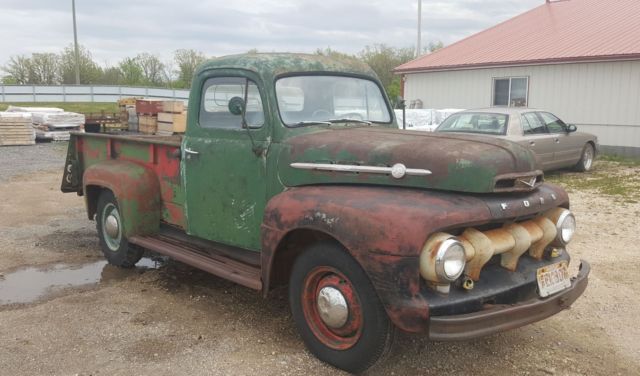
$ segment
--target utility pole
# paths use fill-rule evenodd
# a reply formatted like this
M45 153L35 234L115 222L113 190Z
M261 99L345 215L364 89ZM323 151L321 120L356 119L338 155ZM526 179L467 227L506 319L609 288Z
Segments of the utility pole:
M76 16L75 5L75 0L72 0L73 27L74 35L75 58L76 63L75 70L75 77L76 85L80 85L80 60L78 43L77 36Z
M422 29L421 25L422 15L422 0L418 0L418 24L417 29L418 27L417 34L417 35L416 57L419 57L421 54L421 33Z

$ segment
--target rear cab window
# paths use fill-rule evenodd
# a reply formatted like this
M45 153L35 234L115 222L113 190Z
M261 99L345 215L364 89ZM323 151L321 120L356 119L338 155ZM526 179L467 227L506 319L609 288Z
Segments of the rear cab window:
M246 106L245 117L247 124L250 128L261 128L264 124L264 118L263 103L258 89L256 83L246 78L240 77L215 77L207 80L203 87L199 117L199 125L203 128L228 129L242 129L242 120L241 116L235 115L230 112L229 103L233 98L246 100Z

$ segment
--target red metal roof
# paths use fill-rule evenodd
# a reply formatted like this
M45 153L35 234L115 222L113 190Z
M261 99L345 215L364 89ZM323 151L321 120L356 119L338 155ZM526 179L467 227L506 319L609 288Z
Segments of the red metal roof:
M561 0L547 3L437 51L404 64L394 70L399 73L404 72L471 68L493 66L600 60L625 59L640 59L640 0Z

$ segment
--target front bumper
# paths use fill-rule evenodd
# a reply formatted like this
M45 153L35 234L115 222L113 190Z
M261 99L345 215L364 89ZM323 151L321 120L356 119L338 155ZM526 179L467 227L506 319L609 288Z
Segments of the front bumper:
M473 339L516 328L542 320L570 307L573 302L584 292L587 286L590 269L589 263L582 259L578 275L572 279L572 283L570 287L548 298L536 298L512 305L492 305L480 311L464 314L440 316L432 316L429 320L429 338L436 341L449 341Z

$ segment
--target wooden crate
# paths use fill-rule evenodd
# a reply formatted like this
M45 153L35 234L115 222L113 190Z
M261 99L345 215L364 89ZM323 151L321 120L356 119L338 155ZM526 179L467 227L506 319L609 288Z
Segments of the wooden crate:
M162 111L162 106L163 100L147 99L136 99L136 112L139 114L155 115Z
M186 129L186 113L158 113L158 124L163 123L163 130L168 131L175 133L184 133Z
M139 97L128 97L126 98L122 98L117 101L117 104L120 106L135 106L136 104L136 100L141 99L143 98Z
M184 110L184 102L182 101L163 101L162 106L162 112L169 113L182 113Z
M140 133L151 134L155 134L157 131L157 117L148 115L141 115L138 119L138 130Z

